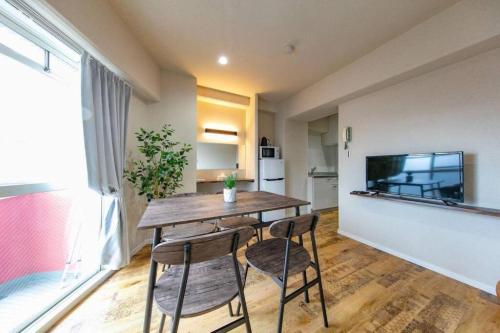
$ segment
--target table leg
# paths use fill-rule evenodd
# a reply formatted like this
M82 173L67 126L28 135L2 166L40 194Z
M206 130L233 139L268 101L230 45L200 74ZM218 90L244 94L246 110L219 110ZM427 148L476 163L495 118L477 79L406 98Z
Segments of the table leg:
M260 230L260 236L258 241L261 242L263 241L263 230L261 225L258 231L259 232ZM259 220L261 224L262 222L262 212L258 212L258 220Z
M156 279L158 263L151 258L150 267L148 286L147 293L145 314L143 332L145 333L150 332L151 320L152 311L153 295ZM161 235L161 228L155 228L153 234L153 240L152 249L160 243Z

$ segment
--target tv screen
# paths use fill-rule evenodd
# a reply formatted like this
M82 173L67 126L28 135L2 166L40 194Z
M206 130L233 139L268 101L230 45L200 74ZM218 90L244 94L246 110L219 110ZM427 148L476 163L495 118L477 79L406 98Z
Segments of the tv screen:
M445 152L441 153L411 154L378 156L368 156L366 159L366 186L368 191L373 191L403 196L407 196L456 202L463 202L464 198L463 152Z

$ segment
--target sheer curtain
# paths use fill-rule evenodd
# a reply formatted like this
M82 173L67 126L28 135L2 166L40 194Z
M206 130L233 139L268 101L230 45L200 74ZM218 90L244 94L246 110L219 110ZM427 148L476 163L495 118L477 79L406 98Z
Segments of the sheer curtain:
M124 81L84 51L82 58L81 74L82 78L81 86L82 92L82 112L89 187L103 195L103 208L100 237L100 243L102 247L101 264L109 269L117 269L129 263L130 257L128 245L128 239L125 210L123 206L123 172L125 160L125 151L127 124L131 87Z

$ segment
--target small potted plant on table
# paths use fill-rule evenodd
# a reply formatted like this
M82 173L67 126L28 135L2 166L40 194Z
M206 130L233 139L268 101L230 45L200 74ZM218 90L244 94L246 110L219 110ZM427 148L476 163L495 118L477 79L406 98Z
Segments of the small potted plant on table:
M236 180L235 176L232 175L228 176L224 179L224 191L223 189L224 202L226 202L231 203L236 201Z

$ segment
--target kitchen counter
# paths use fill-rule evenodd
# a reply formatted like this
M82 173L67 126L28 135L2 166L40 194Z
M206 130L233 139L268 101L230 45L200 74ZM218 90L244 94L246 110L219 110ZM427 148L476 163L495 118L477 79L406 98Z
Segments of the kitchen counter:
M220 183L224 182L224 179L197 179L196 181L198 184L203 183ZM236 178L236 182L254 182L254 179L246 178Z
M333 178L338 177L338 173L336 172L316 172L312 173L308 173L308 177L317 178Z
M308 177L307 185L308 199L312 204L312 210L319 210L333 208L338 207L338 177L337 173L331 172L315 172Z

